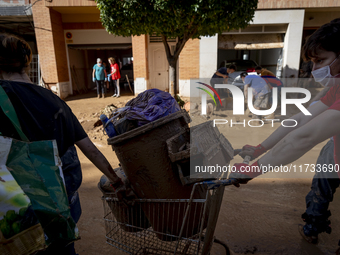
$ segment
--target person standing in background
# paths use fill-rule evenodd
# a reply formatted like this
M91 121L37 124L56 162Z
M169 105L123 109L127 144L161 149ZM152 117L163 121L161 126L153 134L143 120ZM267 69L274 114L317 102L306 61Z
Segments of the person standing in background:
M268 109L268 104L270 91L269 87L267 83L264 79L257 75L248 75L248 72L244 72L240 74L240 76L245 85L244 88L245 102L248 102L248 89L252 89L253 95L253 99L250 100L254 102L253 105L256 110L267 109ZM252 116L253 119L261 119L261 116L258 116L254 114Z
M281 107L281 90L283 86L283 85L282 81L275 76L272 72L266 69L262 69L260 74L262 79L264 79L267 83L269 87L270 91L269 98L269 106L271 106L273 102L273 96L272 88L277 88L277 109L280 109ZM268 119L275 119L275 112L273 112L273 113L263 118Z
M110 57L108 61L109 61L110 65L110 75L111 81L113 85L113 87L114 93L112 97L120 97L120 91L119 80L121 77L119 67L117 62L116 64L115 58L111 57Z
M102 98L105 98L105 83L107 80L107 74L105 68L102 64L102 61L99 57L97 60L97 65L96 63L93 67L93 72L92 76L93 78L93 82L96 82L97 90L97 94L99 100L100 97L100 90L102 93Z

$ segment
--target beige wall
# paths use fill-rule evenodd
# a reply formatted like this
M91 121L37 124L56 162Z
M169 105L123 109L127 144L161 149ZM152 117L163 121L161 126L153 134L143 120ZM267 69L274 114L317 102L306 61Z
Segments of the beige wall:
M28 0L0 0L0 6L8 6L21 5L25 5L29 4L30 1Z
M314 27L316 28L322 26L322 25L327 23L336 18L339 18L340 16L340 12L338 11L318 11L320 12L310 11L306 10L304 21L304 27Z
M195 39L193 40L188 40L180 55L179 60L179 79L182 80L187 80L193 78L198 78L199 76L199 55L200 43L199 39Z
M258 9L272 9L295 8L309 8L330 7L340 7L340 0L259 0L258 5ZM96 6L95 1L83 0L55 0L50 3L46 1L46 6L52 7L59 6ZM7 2L10 0L0 0ZM13 0L16 1L23 1L21 0Z
M149 73L148 66L148 50L147 52L148 46L148 36L144 35L140 35L142 36L133 36L132 39L133 61L134 77L135 83L134 81L135 93L137 94L147 89L148 87L148 71Z
M39 1L33 7L33 18L35 29L36 39L42 75L45 82L54 85L62 84L63 88L59 87L59 95L63 97L67 96L69 92L69 85L68 87L69 77L65 41L61 17L61 14L49 8L45 7L45 1Z
M96 4L94 0L93 1L91 0L55 0L51 2L46 2L46 6L50 7L59 6L96 6Z
M321 8L328 7L340 7L340 1L338 0L259 0L258 5L258 9L277 9L296 8L300 8L298 9L305 8L318 8L323 7Z

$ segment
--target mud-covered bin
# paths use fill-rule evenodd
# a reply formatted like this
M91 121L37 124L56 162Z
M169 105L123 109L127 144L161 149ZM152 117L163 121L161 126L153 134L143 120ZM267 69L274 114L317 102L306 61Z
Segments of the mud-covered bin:
M190 118L185 110L176 112L145 125L115 137L108 139L108 143L115 152L128 179L136 194L139 198L156 199L189 199L192 188L192 185L183 186L176 170L172 168L172 163L169 157L166 140L185 129L187 129ZM159 206L157 210L151 210L146 206L142 207L145 214L155 231L177 235L179 234L184 216L185 211L185 207L180 207L178 203L170 203L166 206ZM195 219L187 223L183 236L188 237L196 234L199 230L199 216ZM203 189L195 193L194 198L205 198L206 193ZM159 224L159 217L169 219L167 225ZM165 236L159 234L159 238L163 240L167 240Z
M208 121L184 130L167 140L167 145L170 159L178 169L179 175L183 185L186 185L211 179L219 179L225 177L225 173L216 171L213 175L209 173L199 172L195 172L195 166L199 166L206 167L219 165L220 166L229 166L234 154L234 150L229 142L216 126L213 125L213 121Z

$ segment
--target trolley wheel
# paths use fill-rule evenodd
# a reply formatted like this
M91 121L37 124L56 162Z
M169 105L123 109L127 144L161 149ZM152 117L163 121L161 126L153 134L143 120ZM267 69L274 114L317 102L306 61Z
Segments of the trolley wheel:
M218 239L215 238L214 240L214 244L215 243L222 245L225 249L226 251L226 255L230 255L230 251L227 245L228 244L226 244Z

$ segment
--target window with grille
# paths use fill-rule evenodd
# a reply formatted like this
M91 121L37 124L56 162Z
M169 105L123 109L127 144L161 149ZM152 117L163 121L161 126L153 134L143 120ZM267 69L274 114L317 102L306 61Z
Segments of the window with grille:
M154 33L155 34L153 34L149 36L150 40L150 43L157 43L162 42L162 40L161 36L159 36ZM167 42L176 42L176 37L168 37L167 40Z
M39 85L40 83L40 71L39 56L38 54L34 54L33 56L32 54L32 60L30 64L29 72L29 76L32 82L35 84Z

